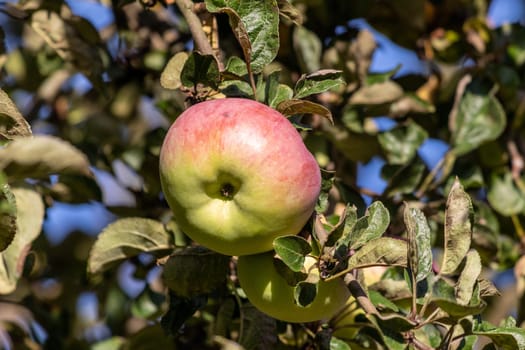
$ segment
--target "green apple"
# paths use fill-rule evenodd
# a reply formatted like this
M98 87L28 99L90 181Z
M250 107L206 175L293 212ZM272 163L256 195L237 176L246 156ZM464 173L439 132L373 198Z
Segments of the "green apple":
M365 314L364 310L360 307L354 297L351 296L347 301L345 307L338 312L330 322L334 330L332 334L333 336L343 340L350 340L354 338L357 334L361 327L362 327L356 319L359 315L363 315Z
M274 251L258 254L239 257L237 265L238 278L240 285L250 302L261 311L276 319L289 322L310 322L329 319L345 306L346 301L351 296L342 279L335 279L327 282L319 281L316 297L311 304L305 307L296 304L294 297L294 287L289 285L276 269L273 261ZM304 265L305 271L318 275L319 271L316 264L318 259L308 256Z
M196 242L220 253L228 255L240 255L253 254L271 250L273 239L283 235L298 234L313 212L320 190L321 179L319 166L304 144L300 134L286 118L274 109L252 100L236 98L228 98L198 103L184 111L171 126L165 138L160 155L160 176L163 192L178 224L185 233Z

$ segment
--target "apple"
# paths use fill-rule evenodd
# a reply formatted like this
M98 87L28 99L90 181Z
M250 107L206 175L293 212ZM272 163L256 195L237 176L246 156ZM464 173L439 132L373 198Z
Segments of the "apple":
M330 321L334 330L332 334L333 336L343 340L350 340L355 338L358 332L362 327L356 319L359 315L363 315L365 314L364 310L360 307L354 297L351 296L347 301L345 307L338 312Z
M294 235L300 232L312 213L320 191L321 179L319 166L304 144L300 135L293 125L281 114L268 106L252 100L236 98L203 101L189 108L180 115L169 129L160 151L160 176L163 192L176 220L182 231L199 244L226 255L242 255L259 253L273 249L272 243L275 238L285 235Z
M336 279L326 282L320 279L316 296L312 303L305 307L295 303L294 294L294 287L288 284L275 267L273 260L274 252L267 252L259 254L239 257L237 265L238 280L249 301L259 310L276 319L288 322L310 322L329 319L342 309L350 296L349 290L342 279ZM319 271L316 264L317 259L307 255L304 265L305 271L318 275Z

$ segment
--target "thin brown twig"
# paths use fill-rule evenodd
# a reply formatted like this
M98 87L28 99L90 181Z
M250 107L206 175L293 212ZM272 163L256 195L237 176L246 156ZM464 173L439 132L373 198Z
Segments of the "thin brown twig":
M202 53L202 54L213 55L214 53L210 43L203 29L201 22L199 18L195 13L193 8L194 4L191 0L175 0L175 2L187 22L195 44L196 49Z
M361 307L366 313L371 314L379 315L379 313L373 304L370 300L361 286L354 276L352 272L345 274L344 281L348 287L352 295L356 300Z

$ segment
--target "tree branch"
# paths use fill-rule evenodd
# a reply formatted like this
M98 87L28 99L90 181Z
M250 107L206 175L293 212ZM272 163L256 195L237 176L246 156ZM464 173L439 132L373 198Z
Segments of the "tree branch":
M193 9L194 5L191 0L175 0L176 5L177 5L187 22L195 44L196 49L203 54L210 55L214 55L214 53L210 43L202 27L201 22L198 16L194 13Z

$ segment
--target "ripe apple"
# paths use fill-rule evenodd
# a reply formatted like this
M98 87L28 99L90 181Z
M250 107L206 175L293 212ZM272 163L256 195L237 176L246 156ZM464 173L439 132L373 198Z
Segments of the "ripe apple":
M289 285L285 279L281 276L274 266L273 259L274 251L258 254L239 257L237 265L238 279L241 286L250 302L261 311L276 319L289 322L311 322L321 320L327 320L343 308L350 294L342 279L335 279L327 282L319 281L316 298L308 306L303 307L295 303L294 294L294 287ZM319 274L315 258L308 256L305 260L304 269Z
M160 154L160 178L164 194L178 224L183 231L196 242L220 253L228 255L240 255L253 254L271 250L274 237L297 234L311 216L319 194L321 181L319 166L304 144L300 135L294 127L283 115L267 106L252 100L236 98L229 98L202 102L189 108L178 117L167 133Z

